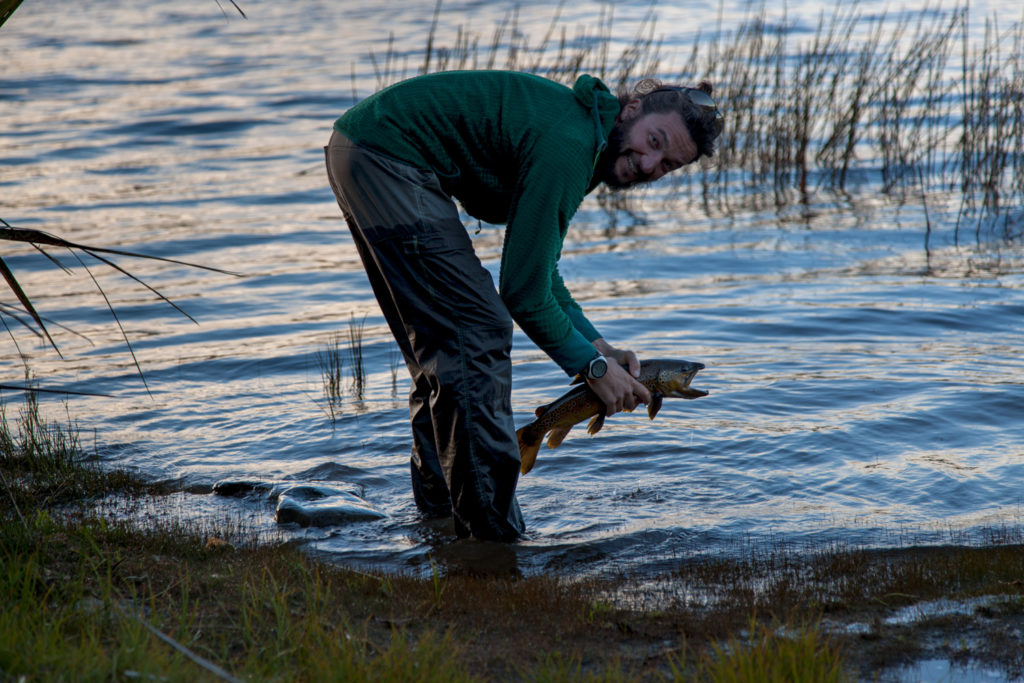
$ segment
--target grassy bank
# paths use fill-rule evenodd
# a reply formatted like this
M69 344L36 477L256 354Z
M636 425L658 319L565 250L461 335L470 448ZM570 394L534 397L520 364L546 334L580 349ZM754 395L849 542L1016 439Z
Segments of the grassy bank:
M988 548L947 547L887 553L834 548L814 553L751 553L743 560L686 562L663 581L670 587L640 608L623 607L629 580L576 582L546 575L523 578L455 571L441 562L431 578L374 574L319 563L288 543L257 543L246 531L105 515L95 501L117 491L124 500L158 502L165 492L123 472L106 471L81 453L74 426L44 422L31 398L17 416L5 414L0 439L0 583L0 676L7 679L302 680L589 680L808 681L853 680L937 650L952 658L979 659L1019 672L1024 650L1008 626L1024 612L1024 549L1010 542ZM896 609L942 597L962 600L983 595L991 598L971 613L900 624L889 619ZM969 627L978 638L965 639Z

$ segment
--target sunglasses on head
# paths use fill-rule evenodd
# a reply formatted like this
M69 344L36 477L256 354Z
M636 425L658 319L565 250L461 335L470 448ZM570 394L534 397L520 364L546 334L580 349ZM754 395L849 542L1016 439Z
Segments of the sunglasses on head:
M682 86L663 86L657 88L650 93L674 91L683 93L695 105L703 110L714 114L714 128L716 136L721 132L723 125L723 117L716 104L709 94L699 89Z

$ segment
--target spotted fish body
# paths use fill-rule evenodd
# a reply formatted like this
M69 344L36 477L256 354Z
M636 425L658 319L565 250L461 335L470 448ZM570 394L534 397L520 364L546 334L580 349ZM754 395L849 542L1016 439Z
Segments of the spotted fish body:
M575 425L587 418L591 418L587 428L588 434L596 434L603 426L605 418L605 406L595 393L578 377L573 381L580 384L550 404L538 407L535 412L537 419L517 431L521 460L521 471L524 475L531 470L536 460L541 442L548 433L547 443L549 448L557 448ZM648 414L652 421L661 408L664 397L692 399L708 395L706 391L690 388L690 383L697 372L705 367L702 363L679 360L652 360L641 361L639 380L650 391L652 399L648 406Z

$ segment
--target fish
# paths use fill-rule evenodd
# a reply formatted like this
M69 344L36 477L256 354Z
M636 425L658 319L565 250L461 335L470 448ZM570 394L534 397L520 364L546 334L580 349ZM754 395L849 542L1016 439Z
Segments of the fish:
M536 420L516 430L521 460L521 473L526 474L533 468L544 436L548 435L547 446L552 449L558 447L573 427L589 417L587 432L593 436L603 427L606 414L606 406L578 374L573 381L576 386L550 404L538 407L535 411ZM690 387L690 383L698 371L706 367L702 363L683 360L663 359L649 359L641 362L638 380L647 387L651 394L651 401L646 408L651 421L661 409L664 397L694 399L708 395L707 391Z

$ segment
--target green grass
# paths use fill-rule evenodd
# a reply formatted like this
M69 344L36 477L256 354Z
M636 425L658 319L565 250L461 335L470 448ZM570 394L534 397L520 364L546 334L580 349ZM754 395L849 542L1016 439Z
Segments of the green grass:
M845 669L842 653L814 626L802 626L795 630L777 626L773 627L752 620L744 637L734 637L722 644L713 644L711 652L700 655L693 680L721 683L839 683L853 679ZM677 668L674 672L677 680L690 680Z
M354 590L339 586L340 576L312 567L304 558L279 549L245 552L208 544L203 538L184 533L179 539L177 551L169 551L161 529L140 530L91 522L68 524L40 515L16 534L4 534L0 543L0 591L5 597L0 623L0 671L13 678L123 678L133 672L173 680L199 680L224 667L247 679L328 680L468 680L448 655L454 650L448 639L428 631L414 634L401 630L377 633L369 625L353 621L344 611L344 594Z

